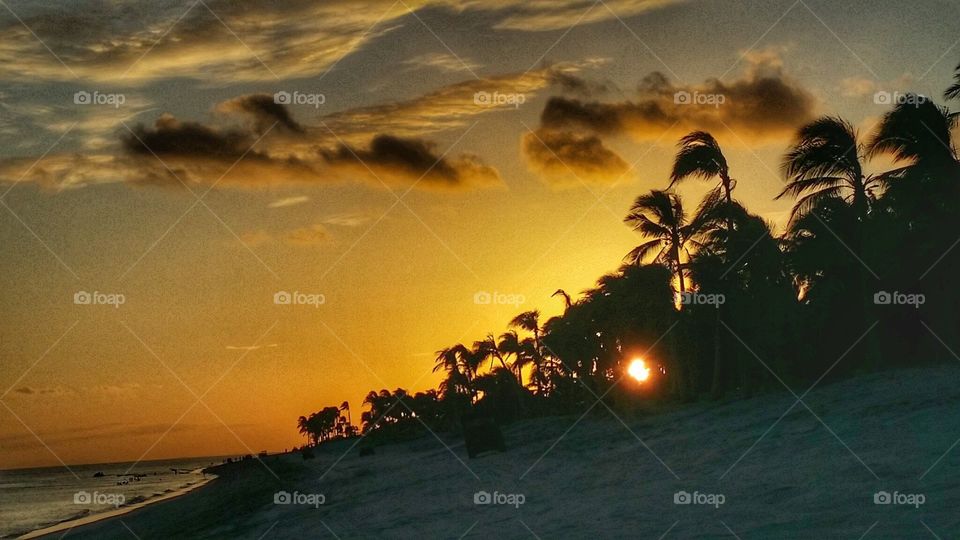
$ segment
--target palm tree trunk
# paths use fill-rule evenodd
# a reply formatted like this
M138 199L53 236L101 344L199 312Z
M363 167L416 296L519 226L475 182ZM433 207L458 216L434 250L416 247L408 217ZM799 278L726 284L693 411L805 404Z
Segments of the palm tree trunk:
M680 259L680 251L679 246L676 242L674 245L674 257L677 269L677 276L678 274L680 292L683 293L685 292L685 282L684 278L682 265Z

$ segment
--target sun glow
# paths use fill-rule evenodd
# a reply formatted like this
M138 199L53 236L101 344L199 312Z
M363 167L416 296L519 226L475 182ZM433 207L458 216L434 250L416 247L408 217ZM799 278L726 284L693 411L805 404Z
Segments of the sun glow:
M632 360L627 370L628 374L636 380L640 382L643 382L649 379L650 374L650 370L646 365L643 359L637 358Z

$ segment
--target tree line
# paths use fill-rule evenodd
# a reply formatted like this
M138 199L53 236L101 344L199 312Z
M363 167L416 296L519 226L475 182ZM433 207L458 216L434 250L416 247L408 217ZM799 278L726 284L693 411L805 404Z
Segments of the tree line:
M954 141L958 114L924 96L911 94L887 110L872 133L862 134L843 118L827 115L801 127L780 161L784 187L776 198L795 201L784 234L775 235L771 225L738 201L736 172L713 135L699 130L680 139L665 188L638 195L624 221L643 239L621 265L575 299L560 289L553 295L563 302L564 313L543 322L537 309L517 314L500 336L491 333L469 345L458 343L437 351L434 369L445 376L437 389L411 395L402 389L371 391L363 402L362 433L387 438L415 436L425 430L455 430L467 412L491 415L502 423L529 416L581 412L601 399L613 406L629 406L641 400L680 402L748 396L787 385L820 382L864 372L959 360L951 351L960 346L960 289L955 282L960 266L960 162ZM707 182L712 188L693 210L674 190L678 184L691 181ZM644 357L655 374L639 393L625 373L633 357ZM318 432L307 430L314 443L339 435L336 421L322 420ZM943 95L948 100L960 100L960 65L954 83Z

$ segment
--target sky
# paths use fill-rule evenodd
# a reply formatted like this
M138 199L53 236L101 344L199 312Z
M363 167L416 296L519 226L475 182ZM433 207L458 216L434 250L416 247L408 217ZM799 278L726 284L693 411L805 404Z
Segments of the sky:
M0 5L0 275L0 468L249 453L297 446L296 417L348 400L357 421L368 390L435 387L434 351L503 331L516 312L539 308L544 320L563 309L552 293L560 287L575 297L617 266L640 239L622 223L632 200L646 191L667 188L672 155L679 137L697 128L713 132L725 151L740 200L782 232L791 201L774 201L783 184L778 163L796 128L821 115L842 115L866 136L892 100L911 90L939 100L960 57L960 4L928 0L906 6L896 1L562 0L267 2L4 1ZM693 180L677 188L692 209L711 185Z

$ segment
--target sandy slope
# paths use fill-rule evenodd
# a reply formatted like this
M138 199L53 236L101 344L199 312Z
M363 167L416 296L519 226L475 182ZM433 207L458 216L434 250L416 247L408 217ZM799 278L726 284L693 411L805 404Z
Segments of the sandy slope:
M960 438L960 369L950 367L884 373L817 388L803 399L816 416L800 403L770 428L797 400L787 393L722 404L695 404L657 415L621 415L626 426L601 406L571 429L577 416L530 421L507 429L509 452L468 460L461 442L450 436L379 448L376 456L361 459L354 449L337 462L350 445L330 445L311 463L294 456L272 457L268 464L283 480L278 481L260 465L235 477L225 477L196 492L116 519L73 530L69 537L131 538L129 528L142 538L198 537L283 538L555 538L791 538L960 538L960 445L940 459ZM324 506L277 505L272 501L277 490L325 494ZM675 505L674 494L680 490L725 496L722 506ZM873 504L877 490L925 496L921 507ZM525 496L522 506L473 504L477 490Z

